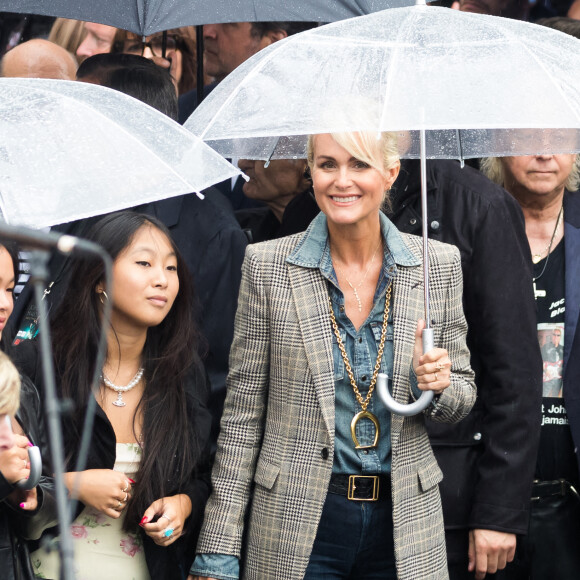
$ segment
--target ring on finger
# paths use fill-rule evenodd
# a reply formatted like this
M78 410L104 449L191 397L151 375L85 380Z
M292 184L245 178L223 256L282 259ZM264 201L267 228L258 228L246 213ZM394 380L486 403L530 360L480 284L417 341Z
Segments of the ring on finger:
M438 374L436 373L434 373L435 380L437 383L438 379Z
M125 488L124 487L121 491L124 493L127 493L129 488L129 482L127 482Z
M122 501L121 499L122 503L126 503L128 498L128 494L129 493L125 492L125 497Z
M118 501L118 505L113 509L119 510L119 508L122 508L122 503L119 499Z
M439 361L436 365L436 367L438 371L442 371L445 367L446 365L440 362Z
M171 521L169 517L164 514L162 515L158 518L158 521L162 519L163 518L167 519L169 525L171 522Z
M170 538L172 535L174 531L174 529L170 527L168 529L167 527L163 533L163 536L166 538Z

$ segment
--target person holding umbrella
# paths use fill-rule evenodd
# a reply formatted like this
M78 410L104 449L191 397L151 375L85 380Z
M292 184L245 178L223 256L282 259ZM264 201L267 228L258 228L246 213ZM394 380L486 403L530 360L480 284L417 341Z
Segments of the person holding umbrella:
M389 374L395 398L403 403L429 389L438 396L425 413L436 421L457 422L469 412L476 397L465 339L466 327L461 304L461 275L459 254L453 247L432 242L432 316L435 320L435 348L422 355L422 297L421 238L400 234L379 209L400 168L395 134L370 132L311 135L307 156L317 202L322 211L305 233L247 247L228 380L228 389L213 475L214 490L208 504L192 573L199 578L234 578L240 575L247 579L352 578L447 579L447 570L442 516L438 487L441 474L429 445L423 414L407 417L391 415L373 392L378 371ZM246 531L243 524L253 481L255 485Z
M39 395L31 381L20 375L6 352L10 352L10 337L5 326L13 311L13 292L18 264L17 250L11 244L0 245L0 567L4 580L32 580L34 574L31 565L27 540L37 540L45 529L57 524L54 484L53 478L48 476L52 471L48 460L49 456ZM41 452L43 473L35 487L19 484L23 480L33 477L28 449L33 445L39 446Z

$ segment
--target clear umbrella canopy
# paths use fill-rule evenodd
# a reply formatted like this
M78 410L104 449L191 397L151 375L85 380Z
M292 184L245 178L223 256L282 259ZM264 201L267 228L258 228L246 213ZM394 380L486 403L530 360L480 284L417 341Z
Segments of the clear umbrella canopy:
M426 129L426 157L431 158L466 158L493 155L533 154L545 151L572 152L580 150L580 41L560 32L525 22L426 6L397 8L320 27L278 42L252 57L224 79L184 125L225 156L258 159L304 157L306 134L366 129L398 132L402 157L420 158L419 129ZM375 112L360 122L340 112L355 108Z
M124 94L93 84L53 80L0 78L0 205L5 219L10 223L38 228L123 209L151 201L202 190L215 183L239 174L238 170L197 138L166 116L145 104Z
M422 5L397 8L320 27L283 40L256 54L228 76L196 110L184 125L226 157L260 159L306 157L306 135L366 130L397 132L401 157L422 158L423 261L426 329L422 332L424 352L433 346L433 331L430 322L425 158L459 158L580 151L580 41L559 32L524 22ZM432 392L426 392L412 405L399 404L390 396L383 376L377 384L378 393L391 411L405 415L417 414L431 402Z
M162 31L188 25L233 22L281 21L330 22L362 15L396 6L404 6L412 4L414 0L283 0L186 0L117 0L110 2L87 0L0 0L0 11L57 16L106 24L146 36Z

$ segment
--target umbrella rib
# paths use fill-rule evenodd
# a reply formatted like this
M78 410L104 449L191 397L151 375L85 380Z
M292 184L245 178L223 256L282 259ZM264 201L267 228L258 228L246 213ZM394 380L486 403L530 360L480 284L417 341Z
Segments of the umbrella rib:
M292 37L278 41L271 46L272 48L269 54L258 63L241 81L236 87L232 89L226 100L222 104L213 116L199 136L200 139L203 140L208 131L213 125L220 114L230 103L237 95L241 87L245 86L249 80L256 76L273 57L277 52L284 48L287 43L292 40Z
M164 166L183 183L190 189L192 185L182 177L174 168L170 166L168 162L158 156L151 147L135 137L131 132L121 125L114 123L118 126L119 130L129 136L131 140L139 144L157 159ZM52 94L57 94L63 97L63 100L70 101L92 111L109 123L114 121L108 117L106 115L83 100L77 99L59 91L53 91L48 87L39 90ZM179 125L173 130L185 131L189 139L192 134ZM147 105L157 115L162 116L159 120L163 123L165 120L163 114ZM201 145L201 141L195 145L197 146ZM72 84L76 81L70 81Z
M560 85L555 78L542 62L537 58L535 54L531 51L527 45L522 43L524 48L532 58L545 73L551 81L555 89L561 96L575 116L577 120L580 120L580 117L575 109L570 102L569 98L563 92Z
M386 81L386 87L380 120L378 130L380 131L383 126L383 122L386 115L386 106L391 92L391 83L390 81L394 75L394 70L396 67L396 62L400 53L400 46L397 41L395 44L395 49L391 58L391 66L389 66ZM411 27L415 18L415 13L409 13L399 30L396 41L404 34L406 34L408 29Z

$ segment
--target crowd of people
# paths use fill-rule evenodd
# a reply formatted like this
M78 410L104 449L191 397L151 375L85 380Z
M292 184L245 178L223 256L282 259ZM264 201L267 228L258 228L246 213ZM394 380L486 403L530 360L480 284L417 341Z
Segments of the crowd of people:
M193 193L56 226L51 230L83 237L102 246L113 259L113 283L107 287L103 264L93 259L50 256L46 292L58 395L72 404L62 406L64 473L53 472L45 418L45 378L37 340L42 328L28 275L28 253L4 240L0 246L0 569L7 580L61 577L55 478L62 480L70 497L79 500L70 525L76 577L193 580L277 579L523 580L576 579L580 567L580 161L574 153L481 159L467 167L446 159L427 162L433 348L424 353L421 175L418 160L400 160L395 133L358 132L310 135L306 159L233 160L250 180L228 180L206 190L204 200ZM179 28L145 37L98 23L55 19L44 36L27 38L31 20L14 18L0 32L0 76L47 78L93 83L127 93L182 124L198 105L195 27ZM240 22L204 26L204 94L260 49L318 24L279 22ZM538 21L580 39L580 1L459 0L454 9ZM375 392L378 373L386 373L394 399L405 404L432 390L434 399L423 413L407 417L390 413ZM94 402L96 413L85 469L77 472L84 420ZM24 483L32 474L30 446L38 446L43 460L41 478L31 490ZM100 330L107 336L104 365L94 368ZM368 125L368 111L351 110L353 125ZM95 371L100 375L98 390L90 389Z

